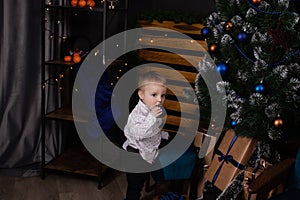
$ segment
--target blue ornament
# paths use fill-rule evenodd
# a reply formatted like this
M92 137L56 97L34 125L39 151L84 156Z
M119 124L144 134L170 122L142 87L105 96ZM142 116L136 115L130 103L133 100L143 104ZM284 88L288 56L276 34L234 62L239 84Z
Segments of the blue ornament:
M207 37L209 35L210 31L211 30L207 27L203 27L201 30L201 35L205 37Z
M238 123L234 120L231 120L230 124L232 128L235 128L237 124Z
M248 36L245 32L241 32L237 35L237 39L239 42L243 42L247 40Z
M216 65L216 70L222 75L227 71L227 67L225 63L221 62Z
M255 87L255 92L259 93L263 93L265 90L264 85L260 83L261 84L257 84Z

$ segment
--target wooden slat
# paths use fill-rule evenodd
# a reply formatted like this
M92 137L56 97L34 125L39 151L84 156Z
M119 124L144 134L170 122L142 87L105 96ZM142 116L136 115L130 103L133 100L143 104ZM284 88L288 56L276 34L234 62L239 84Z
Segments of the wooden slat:
M157 65L151 65L151 62L150 64L143 68L143 69L148 70L155 71L162 75L166 78L171 80L180 81L186 81L181 78L183 77L178 76L178 72L186 79L187 79L188 82L193 83L195 82L195 79L197 74L194 72L189 72L181 70L177 70L168 68L161 67Z
M147 35L141 34L139 38L139 45L144 46L148 48L156 48L160 49L169 48L173 48L182 50L186 50L200 52L204 52L207 50L207 46L205 41L196 40L192 39L172 38L154 35Z
M192 102L193 100L194 99L190 99L184 95L184 89L186 89L186 87L177 85L169 84L168 85L167 95L174 95L179 99L183 99L188 102Z
M191 127L191 124L196 124L194 123L198 124L199 123L195 120L181 117L172 115L168 115L166 120L166 124L168 124L178 126L180 125L180 127L189 128Z
M62 108L61 108L49 113L47 113L45 117L49 119L63 120L68 121L74 121L74 120L72 112L72 108L70 107L64 107ZM85 122L88 120L81 118L83 119L79 119L76 121L81 122Z
M157 21L158 20L154 20L151 22L144 20L139 20L138 23L140 26L141 27L159 27L171 29L185 34L192 34L199 35L203 26L202 24L192 24L190 25L183 22L177 23L171 22L173 21L163 21L162 23Z
M138 52L139 57L147 61L153 62L157 62L171 64L177 65L192 66L198 66L199 62L204 58L202 56L180 55L175 54L166 52L161 52L148 50L144 49L139 49ZM184 59L182 56L185 56ZM188 58L188 62L187 60Z
M195 104L180 102L172 100L166 99L164 103L164 107L165 109L175 111L180 113L181 111L181 109L183 109L182 111L188 114L193 114L197 111L198 107L196 104Z

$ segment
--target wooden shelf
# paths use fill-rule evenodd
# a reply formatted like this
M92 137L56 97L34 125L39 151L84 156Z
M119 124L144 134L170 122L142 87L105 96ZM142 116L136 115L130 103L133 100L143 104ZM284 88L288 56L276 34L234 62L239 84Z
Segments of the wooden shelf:
M79 11L83 11L96 12L102 12L105 10L101 7L92 7L94 8L86 7L75 7L63 5L47 5L46 3L45 8L63 9L67 9Z
M125 11L124 15L124 30L127 23L127 0L125 2L115 7L115 9L108 9L110 8L106 1L102 2L97 2L93 8L87 6L83 7L74 7L68 2L61 6L56 2L48 3L46 2L42 3L42 11L41 15L42 23L42 51L41 55L42 59L42 89L43 87L41 102L43 108L48 106L47 97L48 93L50 99L57 99L62 104L59 104L54 101L49 103L59 106L69 104L72 97L71 92L74 83L74 79L78 68L85 58L83 57L80 63L69 62L65 62L63 58L56 56L64 52L64 46L60 44L62 40L53 40L54 49L51 49L49 56L51 60L46 60L45 50L50 47L47 41L48 32L52 33L56 36L59 35L57 30L68 28L68 33L66 37L71 37L76 35L76 28L80 28L82 20L94 20L99 21L99 26L100 30L96 27L95 32L85 34L82 36L103 36L97 39L105 40L106 38L108 24L106 22L108 12L114 15L118 11ZM74 138L74 135L69 135L76 132L73 122L79 122L83 124L87 123L87 114L75 113L72 112L72 107L69 105L53 110L48 110L42 114L42 133L41 137L42 141L42 163L41 176L45 179L45 169L98 177L98 188L102 188L102 173L107 172L109 168L102 164L87 151L81 142L77 141L78 137ZM46 141L46 134L53 134L59 138L58 134L64 134L70 138L66 139L66 145L64 142L60 143L60 147L65 148L61 155L56 155L52 161L46 164L46 154L47 150ZM46 124L51 120L56 120L59 127L58 133L48 130ZM64 75L64 79L57 84L51 84L52 79L59 76ZM112 63L111 71L114 72L115 68L113 65L121 65L122 63L118 61ZM64 89L58 94L56 91L57 87ZM93 28L93 24L87 24L87 27ZM73 66L76 71L69 71ZM50 85L54 85L56 88L50 88ZM57 19L62 20L59 24ZM49 23L54 25L48 27ZM46 83L49 87L45 88ZM123 72L123 69L117 71ZM52 148L57 149L54 145ZM55 92L47 92L54 90Z
M61 120L70 121L74 121L73 115L72 112L72 108L70 107L62 107L64 108L60 108L54 111L50 112L45 115L46 118L51 119ZM81 122L85 122L88 120L84 119L79 119L77 121Z
M51 163L46 164L45 168L48 169L61 171L78 174L97 177L98 175L99 165L102 165L102 173L106 171L108 167L104 165L103 165L96 159L83 147L80 147L76 148L70 148L68 149L62 154L50 162Z
M57 65L70 67L75 65L76 64L78 63L70 62L66 62L62 60L48 60L50 61L46 61L45 64L50 65Z
M96 7L96 6L92 8L87 6L83 7L76 7L65 5L47 5L46 3L45 8L66 9L64 10L84 11L87 12L95 12L102 13L104 12L104 8L102 7ZM129 9L118 7L117 7L113 9L106 9L106 11L126 11Z

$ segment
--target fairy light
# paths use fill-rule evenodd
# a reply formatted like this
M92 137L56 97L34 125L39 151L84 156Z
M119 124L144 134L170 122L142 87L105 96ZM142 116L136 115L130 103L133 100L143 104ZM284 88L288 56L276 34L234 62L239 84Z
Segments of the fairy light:
M98 56L99 52L99 50L97 50L96 52L95 50L94 56Z
M50 30L46 28L45 27L45 31L49 32L50 33L49 38L49 39L53 39L54 37L59 38L63 40L66 40L67 38L67 36L65 36L55 35L54 32L53 32Z

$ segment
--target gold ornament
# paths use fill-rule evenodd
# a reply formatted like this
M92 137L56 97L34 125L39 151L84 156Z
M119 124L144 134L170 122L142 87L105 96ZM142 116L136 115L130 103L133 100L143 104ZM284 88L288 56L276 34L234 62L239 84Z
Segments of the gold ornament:
M273 124L275 128L279 128L283 126L284 123L282 117L281 119L280 115L277 115L277 116L274 121Z
M218 45L214 43L209 46L209 50L212 52L216 52L218 48L217 46Z
M223 28L225 28L223 29L227 32L230 31L233 26L233 23L230 21L229 21L225 23Z
M252 0L252 3L255 4L259 4L262 0Z

